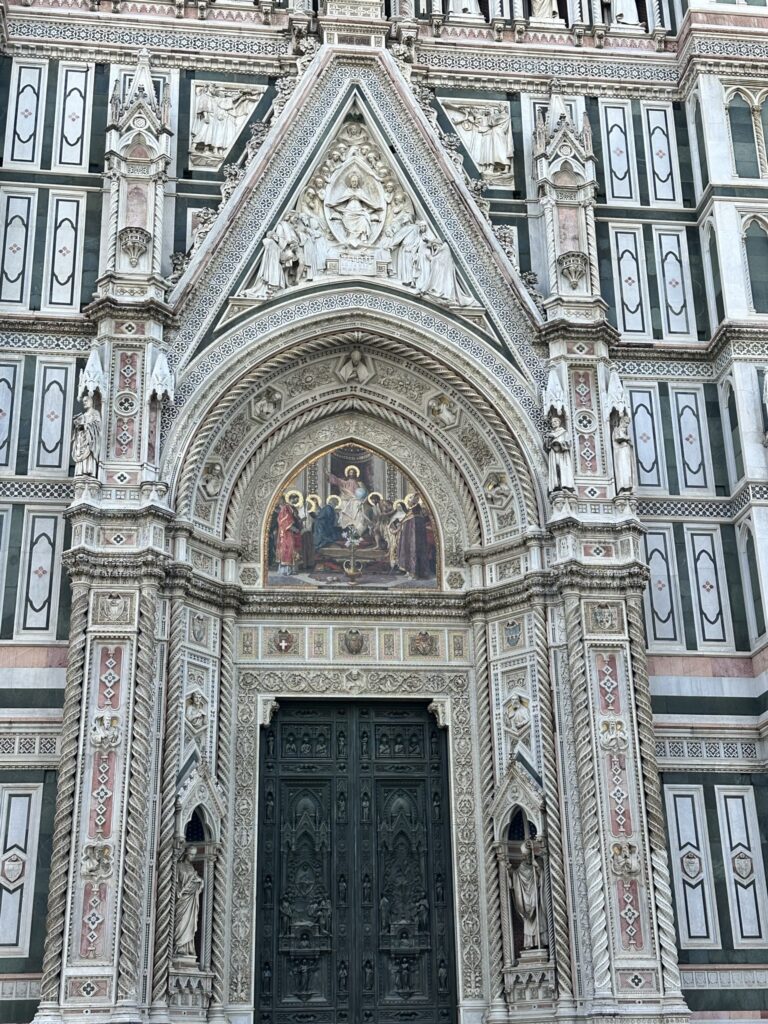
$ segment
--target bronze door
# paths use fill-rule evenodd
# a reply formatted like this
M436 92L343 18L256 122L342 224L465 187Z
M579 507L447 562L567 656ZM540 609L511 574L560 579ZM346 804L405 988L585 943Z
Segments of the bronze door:
M255 1021L260 1024L455 1024L455 969L446 734L421 702L284 701L269 727L263 730L261 746Z

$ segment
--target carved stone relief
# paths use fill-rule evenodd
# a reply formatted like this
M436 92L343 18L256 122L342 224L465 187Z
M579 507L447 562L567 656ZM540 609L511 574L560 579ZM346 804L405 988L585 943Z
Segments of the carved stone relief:
M259 86L214 82L200 82L193 85L190 118L190 164L197 167L219 170L233 144L265 90L264 86Z

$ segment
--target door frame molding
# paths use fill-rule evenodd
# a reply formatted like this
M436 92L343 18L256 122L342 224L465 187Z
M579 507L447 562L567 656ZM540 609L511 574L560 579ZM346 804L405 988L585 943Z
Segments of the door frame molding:
M261 729L270 722L281 698L390 699L428 700L439 727L448 728L450 823L459 1018L462 1023L479 1019L488 1002L484 976L488 953L483 925L485 880L480 797L476 701L470 671L415 671L411 669L328 669L307 671L242 668L237 672L233 752L235 784L232 795L232 827L224 842L230 888L226 934L230 935L228 1002L240 1021L252 1020L255 979L255 937L256 931L259 764Z

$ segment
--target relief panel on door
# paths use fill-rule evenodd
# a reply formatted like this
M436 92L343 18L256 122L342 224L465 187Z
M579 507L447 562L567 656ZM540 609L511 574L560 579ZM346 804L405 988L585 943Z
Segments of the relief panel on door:
M261 1024L293 1024L300 1017L321 1024L385 1024L406 1019L417 1024L452 1024L455 1019L453 922L450 911L451 889L446 737L421 703L285 702L263 735L261 762L258 926L256 1020Z

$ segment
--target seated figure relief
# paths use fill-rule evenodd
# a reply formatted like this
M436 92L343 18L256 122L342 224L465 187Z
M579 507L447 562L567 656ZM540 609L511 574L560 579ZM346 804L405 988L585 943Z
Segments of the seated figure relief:
M459 277L448 243L436 235L399 183L380 150L353 109L335 142L292 207L265 236L253 277L241 297L263 301L288 288L318 280L351 276L387 279L441 303L457 307L476 306Z

